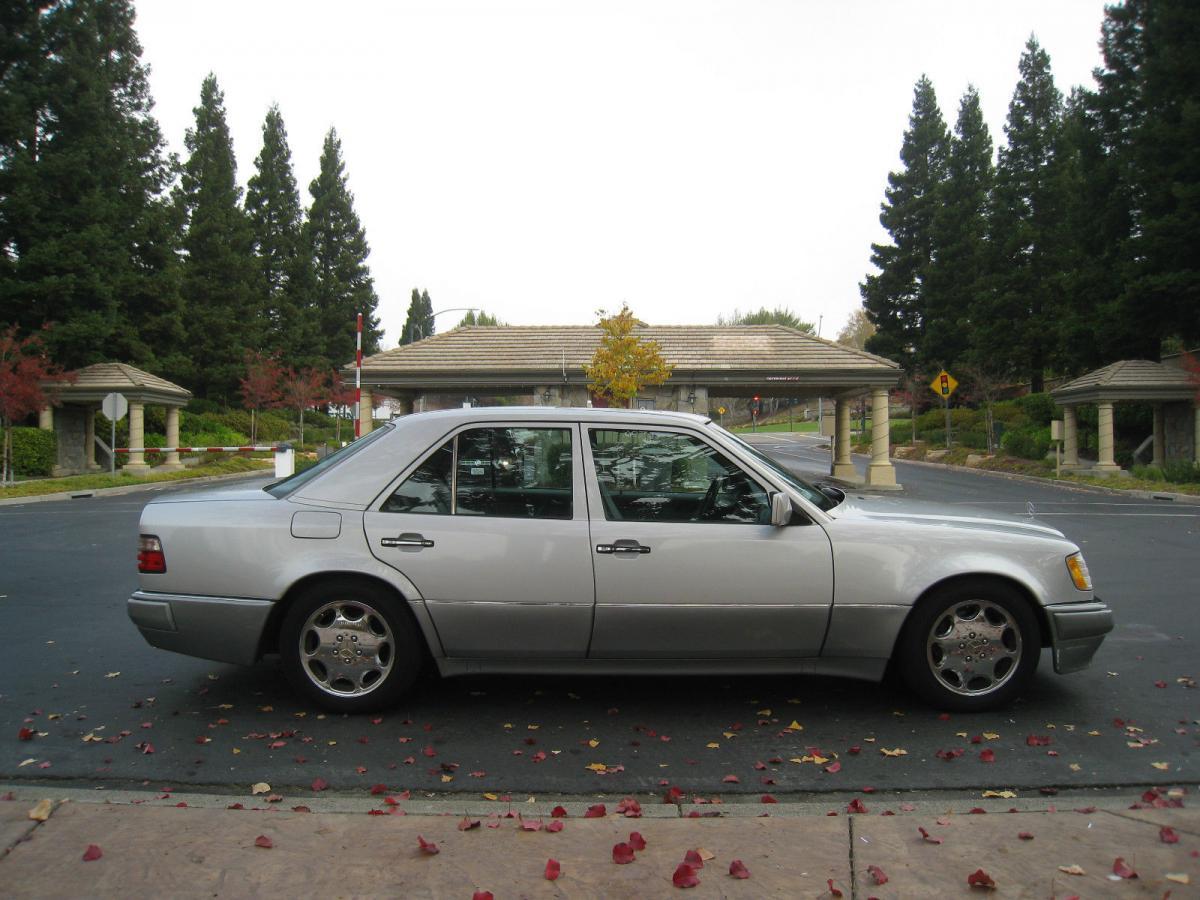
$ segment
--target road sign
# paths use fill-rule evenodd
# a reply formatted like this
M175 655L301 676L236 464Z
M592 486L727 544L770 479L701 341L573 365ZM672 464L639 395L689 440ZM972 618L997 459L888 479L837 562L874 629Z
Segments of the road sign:
M717 411L720 415L724 415L726 413L726 409L724 406L720 406Z
M116 392L111 392L103 399L101 408L106 418L113 422L121 420L126 414L128 410L128 403L123 394Z
M954 393L958 385L956 379L946 371L942 370L930 383L931 389L940 396L948 398Z

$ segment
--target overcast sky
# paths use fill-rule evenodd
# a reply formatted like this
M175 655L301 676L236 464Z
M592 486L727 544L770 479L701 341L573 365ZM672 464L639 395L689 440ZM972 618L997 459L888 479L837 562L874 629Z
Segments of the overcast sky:
M829 2L810 0L633 0L515 2L450 0L336 3L293 0L136 0L137 22L159 121L172 148L181 154L203 78L212 70L224 92L242 184L253 174L264 116L273 102L282 108L303 203L329 126L341 136L349 182L368 240L387 348L398 343L412 287L428 289L434 308L481 307L511 324L583 324L626 301L640 318L654 324L712 323L734 309L786 306L833 337L859 303L858 284L869 270L870 243L885 238L877 220L888 171L895 169L917 77L929 74L950 127L967 84L977 86L994 143L1000 146L1021 52L1031 32L1049 53L1058 89L1092 83L1104 4L1099 0L892 0ZM450 329L463 314L452 312L437 318L438 330Z

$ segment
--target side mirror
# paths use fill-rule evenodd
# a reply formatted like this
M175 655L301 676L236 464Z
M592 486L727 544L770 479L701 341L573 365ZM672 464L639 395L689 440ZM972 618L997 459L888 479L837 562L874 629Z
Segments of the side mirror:
M777 492L770 495L771 507L771 515L770 522L772 526L780 527L785 526L791 521L793 510L791 498L783 492Z

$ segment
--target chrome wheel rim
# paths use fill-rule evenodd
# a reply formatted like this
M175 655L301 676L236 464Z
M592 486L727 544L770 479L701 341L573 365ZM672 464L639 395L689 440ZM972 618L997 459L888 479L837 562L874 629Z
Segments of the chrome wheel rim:
M299 652L302 669L313 684L324 693L339 697L351 697L369 694L385 681L393 666L395 644L391 630L385 618L376 610L364 603L351 601L333 601L320 607L308 617L299 634Z
M1019 625L1005 607L986 600L971 600L955 604L945 609L934 622L926 639L926 658L934 678L943 687L959 696L980 696L996 691L1015 675L1022 657L1023 643Z

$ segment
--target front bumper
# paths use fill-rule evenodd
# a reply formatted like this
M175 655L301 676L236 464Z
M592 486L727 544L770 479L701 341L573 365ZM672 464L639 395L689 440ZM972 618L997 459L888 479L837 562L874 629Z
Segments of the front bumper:
M256 661L262 636L273 602L264 600L185 595L137 591L127 601L128 615L146 640L153 646L191 656L231 663L249 665Z
M1106 635L1114 628L1113 612L1099 599L1088 602L1050 605L1045 607L1051 630L1050 637L1055 671L1061 675L1087 668Z

